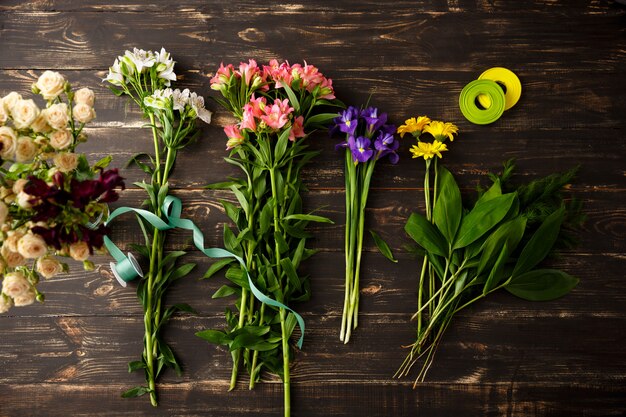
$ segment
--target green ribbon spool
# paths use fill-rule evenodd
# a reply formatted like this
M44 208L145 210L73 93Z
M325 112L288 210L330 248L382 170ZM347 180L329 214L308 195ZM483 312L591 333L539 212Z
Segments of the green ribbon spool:
M499 119L503 113L505 108L505 96L503 90L496 82L489 80L475 80L466 85L461 92L459 99L459 105L462 113L469 122L480 125L484 125L492 123ZM488 108L482 108L477 105L477 100L480 95L485 95L489 97L491 104Z
M163 220L154 214L146 210L127 207L121 207L112 212L106 224L116 217L129 212L133 212L148 221L152 226L161 231L176 228L186 229L192 231L194 244L202 253L211 258L234 258L240 265L246 275L249 287L254 296L262 303L275 307L285 309L293 313L301 330L301 335L297 343L298 348L302 348L305 330L305 324L303 318L296 312L284 304L265 295L254 285L244 260L240 257L222 248L204 248L204 235L196 225L190 219L181 219L182 203L180 199L167 195L162 206L162 211L167 221ZM103 242L118 264L111 262L111 268L115 277L121 285L125 287L127 283L139 277L143 277L143 273L138 263L130 252L127 257L106 235Z

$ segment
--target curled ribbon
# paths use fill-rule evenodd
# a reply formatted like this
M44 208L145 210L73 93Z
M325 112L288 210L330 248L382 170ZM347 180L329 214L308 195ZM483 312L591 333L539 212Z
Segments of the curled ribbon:
M182 203L180 199L169 195L165 197L162 209L167 222L147 210L125 207L121 207L113 211L105 224L107 224L116 217L129 212L133 212L148 221L152 226L161 231L178 228L192 231L194 244L202 253L211 258L233 258L238 261L247 278L250 289L254 296L262 303L287 310L293 313L301 330L301 335L297 343L298 348L302 348L305 329L304 319L297 313L286 305L263 294L254 284L245 263L242 258L222 248L204 248L204 236L200 229L190 219L181 219ZM104 241L106 247L117 263L111 262L111 268L114 275L120 284L125 287L127 283L139 277L143 277L143 273L138 263L130 252L127 257L106 235Z

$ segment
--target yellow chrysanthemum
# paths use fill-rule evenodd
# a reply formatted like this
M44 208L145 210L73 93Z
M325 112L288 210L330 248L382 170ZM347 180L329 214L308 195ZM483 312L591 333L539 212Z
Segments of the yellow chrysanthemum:
M452 123L446 122L446 123L439 121L432 121L422 130L426 133L430 133L436 140L444 141L446 137L450 139L450 141L454 141L454 135L458 133L458 127Z
M430 119L426 116L420 116L416 118L411 118L406 120L404 125L399 126L396 132L400 134L400 137L403 137L405 133L411 133L411 134L416 132L421 133L424 129L424 127L430 123Z
M422 157L426 160L433 158L435 155L442 159L442 152L447 151L447 145L435 139L433 143L423 142L418 142L418 144L411 147L410 151L413 155L413 158L417 158Z

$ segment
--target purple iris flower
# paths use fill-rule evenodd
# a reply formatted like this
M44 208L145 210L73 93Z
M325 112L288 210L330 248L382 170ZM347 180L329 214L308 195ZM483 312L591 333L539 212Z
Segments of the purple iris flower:
M361 116L366 122L366 129L369 135L372 136L374 132L386 123L387 119L387 113L380 113L378 108L373 107L369 107L361 111Z
M399 147L399 141L395 138L393 134L386 133L381 129L380 133L375 141L375 148L379 151L378 160L388 156L391 163L396 164L399 159L399 155L395 152Z
M370 147L371 141L367 138L361 136L356 138L350 137L348 144L350 148L353 158L354 162L359 162L363 163L368 161L373 155L374 151Z
M346 133L350 135L354 135L356 130L358 126L358 120L359 112L357 108L351 106L345 110L339 113L339 117L334 119L335 126L331 130L331 135L338 130L342 132Z
M396 132L396 126L391 124L383 124L378 130L387 134L394 135Z

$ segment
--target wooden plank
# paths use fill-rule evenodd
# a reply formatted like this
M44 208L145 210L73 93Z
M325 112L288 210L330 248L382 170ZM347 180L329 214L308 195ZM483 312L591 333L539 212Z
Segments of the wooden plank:
M580 282L577 288L565 297L548 303L530 303L503 292L489 297L459 315L494 314L522 320L529 317L555 317L566 316L572 318L598 317L621 318L626 297L626 284L623 279L624 258L622 254L582 254L577 252L564 254L547 264L551 267L562 269L579 278ZM109 267L110 257L100 256L94 259L98 266L97 271L85 273L79 265L73 262L71 273L43 281L38 288L46 294L46 303L12 309L4 316L13 318L50 316L54 317L73 316L88 316L115 317L141 314L142 310L135 293L135 283L124 289L114 280ZM421 262L406 254L398 253L399 262L395 265L375 253L366 253L363 258L361 285L361 311L363 315L408 314L417 310L417 283ZM306 317L311 316L341 317L344 292L344 272L338 267L343 261L343 252L323 252L316 255L303 265L301 273L311 279L312 298L309 302L295 304L294 308ZM172 286L168 293L168 304L189 303L203 316L217 316L233 304L233 298L211 299L211 295L221 286L229 283L221 274L209 280L199 280L212 261L193 250L183 261L197 263L197 268L188 277ZM601 281L597 276L597 265L603 265L604 277Z
M584 337L581 337L581 318L564 316L519 318L488 312L457 317L444 337L428 377L428 383L474 384L505 383L509 382L554 385L569 381L577 381L592 385L623 384L626 380L626 364L622 361L607 361L606 358L619 358L626 354L625 337L608 330L623 327L626 321L624 317L585 317ZM131 387L142 382L143 374L127 374L127 362L138 359L142 349L143 317L136 315L125 317L51 317L2 319L3 337L1 386L43 383L98 384L106 381L107 385ZM409 314L396 315L381 314L363 316L348 346L338 340L341 316L307 316L307 330L303 351L296 354L292 370L293 385L335 382L357 382L361 384L375 384L394 383L392 376L408 352L402 346L414 342L414 324L408 321ZM208 381L227 382L230 376L230 355L226 349L211 345L194 335L197 331L208 328L222 328L223 317L197 317L181 316L172 320L164 335L186 370L180 378L168 369L161 380L164 384L201 383ZM277 377L266 375L263 379L278 382Z
M139 45L145 48L157 48L163 46L176 53L183 67L198 68L202 71L212 71L220 59L229 62L248 56L264 59L279 57L294 59L305 57L319 66L340 69L366 69L377 72L382 68L457 71L461 68L478 70L505 63L509 67L537 71L564 71L595 70L603 72L623 69L626 47L620 13L564 16L557 13L538 19L536 13L520 11L499 14L496 19L490 12L465 15L454 13L433 14L416 11L412 6L399 10L393 6L366 13L334 13L318 14L314 20L304 13L274 14L271 10L249 11L235 6L182 13L166 11L144 14L138 22L136 13L88 12L76 14L49 12L4 12L1 16L3 42L0 46L5 68L104 68L119 52L110 47L113 33L117 50ZM172 30L165 32L163 22L177 22ZM367 28L367 37L361 31Z

